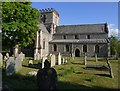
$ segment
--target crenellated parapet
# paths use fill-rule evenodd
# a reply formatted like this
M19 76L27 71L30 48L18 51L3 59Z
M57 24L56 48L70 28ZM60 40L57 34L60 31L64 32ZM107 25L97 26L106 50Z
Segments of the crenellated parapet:
M39 9L40 13L47 13L54 12L59 16L58 12L53 8L48 8L44 9L40 9L40 11Z

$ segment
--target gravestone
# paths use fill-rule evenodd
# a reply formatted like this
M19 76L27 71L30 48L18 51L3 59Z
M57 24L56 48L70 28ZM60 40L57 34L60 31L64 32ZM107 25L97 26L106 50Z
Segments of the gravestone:
M87 56L85 52L84 57L84 65L87 65Z
M59 51L58 58L58 65L61 65L61 56Z
M37 60L40 60L40 53L37 53Z
M66 56L65 61L65 63L67 63L67 59L68 60Z
M7 59L7 58L8 57L4 56L4 60L6 63Z
M11 57L7 60L6 65L6 74L7 76L12 75L15 71L15 64L14 57Z
M55 66L56 61L55 54L52 54L51 57L51 67L54 66Z
M7 60L9 57L9 53L6 53Z
M37 60L37 54L35 52L34 56L34 60Z
M67 59L66 58L65 63L67 63Z
M34 76L38 75L37 74L37 72L35 71L30 71L32 72L28 72L27 75Z
M2 60L3 62L2 58L3 60L3 56L0 52L0 68L2 65Z
M50 52L49 56L51 57L52 55Z
M40 60L40 53L35 53L34 56L34 60Z
M22 69L22 57L21 59L20 55L18 55L15 60L15 71L18 71Z
M14 57L17 57L19 54L18 55L19 47L17 44L14 48Z
M25 57L25 55L21 52L19 55L19 56L21 59L21 61L23 61Z
M110 77L113 78L114 78L114 77L111 65L108 59L107 60L106 58L109 69Z
M42 59L42 68L44 68L44 63L47 58L47 57L44 56Z
M29 65L33 65L33 60L29 60Z
M95 53L95 61L97 62L98 61L97 57L97 53Z
M63 65L65 63L65 59L63 57L62 63L63 61Z

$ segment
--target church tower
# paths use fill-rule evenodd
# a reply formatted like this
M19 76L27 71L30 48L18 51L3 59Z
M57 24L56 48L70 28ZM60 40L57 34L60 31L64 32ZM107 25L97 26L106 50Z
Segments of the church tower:
M59 26L59 22L60 18L58 13L55 9L51 8L47 8L49 9L43 9L39 10L40 12L40 22L44 24L45 25L47 29L50 34L54 34L55 32L56 27Z

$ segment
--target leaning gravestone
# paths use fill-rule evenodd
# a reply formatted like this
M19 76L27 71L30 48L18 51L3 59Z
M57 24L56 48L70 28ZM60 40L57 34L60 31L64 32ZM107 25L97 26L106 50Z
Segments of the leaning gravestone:
M0 68L2 66L2 62L3 56L0 52Z
M51 67L54 66L55 66L56 61L55 54L52 54L51 57Z
M6 65L6 74L7 76L12 75L15 71L15 64L14 57L11 57L7 60Z
M18 55L15 60L15 71L18 71L22 69L22 58Z
M58 65L61 65L61 56L59 51L58 60Z
M44 68L44 63L47 58L47 57L44 56L42 59L42 68Z

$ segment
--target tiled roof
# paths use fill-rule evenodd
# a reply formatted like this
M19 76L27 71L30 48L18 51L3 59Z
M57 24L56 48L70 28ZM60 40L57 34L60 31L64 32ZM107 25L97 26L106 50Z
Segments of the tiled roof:
M75 39L61 39L57 40L53 40L48 43L108 43L108 40L106 39L79 39L81 40Z
M77 33L75 34L80 33L108 33L108 30L106 22L105 24L90 24L76 25L67 25L63 26L65 25L61 26L58 26L56 29L56 34L73 34Z

